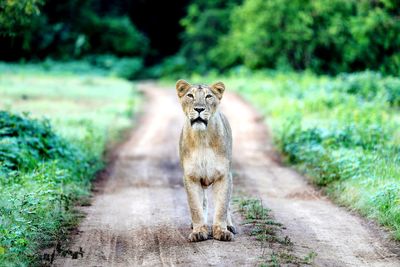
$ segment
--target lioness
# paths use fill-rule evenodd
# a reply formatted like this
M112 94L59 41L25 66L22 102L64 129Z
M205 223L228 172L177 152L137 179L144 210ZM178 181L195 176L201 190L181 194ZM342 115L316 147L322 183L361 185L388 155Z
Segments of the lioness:
M218 109L219 104L226 86L220 81L210 86L204 85L192 85L182 79L176 83L176 88L179 99L186 117L180 138L179 146L180 160L184 175L183 179L187 195L192 221L192 232L189 236L189 241L196 242L208 239L208 229L207 224L208 204L205 190L211 185L215 204L215 212L213 220L212 231L213 238L222 241L233 241L233 235L236 231L232 223L229 207L232 189L231 161L232 157L232 136L230 126L226 118Z

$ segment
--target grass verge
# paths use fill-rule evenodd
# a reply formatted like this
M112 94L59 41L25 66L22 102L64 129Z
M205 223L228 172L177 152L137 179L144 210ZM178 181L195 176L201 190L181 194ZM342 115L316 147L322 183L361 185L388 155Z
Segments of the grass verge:
M93 75L78 76L67 72L60 74L50 73L40 70L28 71L21 68L3 72L0 78L0 109L5 110L0 113L0 266L33 266L41 264L50 258L45 258L38 252L47 246L56 244L77 222L79 215L73 208L76 203L89 195L91 182L96 172L103 167L103 155L108 144L117 141L124 130L132 126L132 115L138 110L140 99L139 95L131 83L116 78Z
M229 88L233 88L257 106L267 120L272 130L276 146L282 153L286 162L294 165L317 185L324 189L337 203L345 205L376 221L392 230L395 238L400 241L400 117L399 113L400 103L400 79L392 77L383 77L377 73L369 72L345 74L334 77L315 76L309 73L298 73L262 72L253 74L240 72L223 79Z

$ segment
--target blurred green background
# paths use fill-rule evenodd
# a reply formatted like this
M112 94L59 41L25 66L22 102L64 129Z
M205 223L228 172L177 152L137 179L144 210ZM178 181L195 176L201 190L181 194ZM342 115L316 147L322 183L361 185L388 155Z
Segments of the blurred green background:
M270 68L288 70L301 70L308 69L318 73L334 74L368 69L398 76L400 69L400 8L398 0L316 0L312 1L294 0L229 0L225 1L191 0L181 0L170 2L153 0L145 1L116 0L112 1L98 0L63 1L51 0L3 0L0 4L0 60L15 61L41 61L49 58L62 61L81 60L105 67L114 64L119 60L135 60L147 68L126 71L129 78L157 76L191 71L204 74L213 70L222 71L241 65L251 69ZM132 68L138 68L138 64L133 64ZM108 60L102 60L106 54Z

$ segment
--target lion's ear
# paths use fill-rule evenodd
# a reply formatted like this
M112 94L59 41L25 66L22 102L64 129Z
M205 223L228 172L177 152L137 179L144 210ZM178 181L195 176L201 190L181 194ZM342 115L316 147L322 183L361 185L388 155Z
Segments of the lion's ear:
M185 95L190 88L192 86L186 81L181 79L177 81L176 86L177 93L180 98Z
M215 82L217 83L214 83L211 87L212 92L221 100L224 92L225 91L225 87L224 83L220 82Z

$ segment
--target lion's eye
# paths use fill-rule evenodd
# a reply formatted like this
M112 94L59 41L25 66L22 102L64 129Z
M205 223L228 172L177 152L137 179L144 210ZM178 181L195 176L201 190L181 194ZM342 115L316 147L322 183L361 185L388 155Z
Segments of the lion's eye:
M207 99L212 98L212 95L207 95L206 97Z
M190 98L194 98L194 95L190 93L186 95Z

